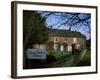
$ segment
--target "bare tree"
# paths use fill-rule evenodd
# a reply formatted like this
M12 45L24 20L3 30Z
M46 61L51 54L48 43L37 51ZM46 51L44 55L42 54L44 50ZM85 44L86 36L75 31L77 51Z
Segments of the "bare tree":
M57 29L61 27L62 26L64 26L68 28L66 29L72 30L72 29L76 30L80 30L80 28L87 31L89 34L91 30L90 26L92 25L90 25L91 21L91 19L90 21L91 17L90 13L76 13L62 12L55 12L41 11L42 12L38 12L45 18L45 21L48 21L48 18L53 17L51 18L55 17L59 20L53 24L52 23L47 26L50 28L56 28Z

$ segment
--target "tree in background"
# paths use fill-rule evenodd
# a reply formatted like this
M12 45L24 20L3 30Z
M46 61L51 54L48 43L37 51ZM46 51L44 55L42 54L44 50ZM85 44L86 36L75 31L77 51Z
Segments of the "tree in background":
M23 13L23 41L24 49L28 49L29 48L34 44L44 44L48 39L48 33L45 21L43 17L36 11L28 11L24 10Z
M47 26L52 29L65 29L71 31L76 31L80 32L88 37L88 39L92 36L90 35L91 33L91 14L89 13L85 13L71 12L60 12L46 11L40 11L39 13L44 17L46 22L47 22Z
M55 23L54 21L54 24L51 23L51 26L49 23L50 28L52 28L52 25L54 26L53 27L58 28L62 26L62 25L66 27L69 27L69 30L71 30L71 28L76 27L76 29L82 27L79 25L84 25L85 29L87 27L89 30L90 32L91 15L90 13L78 13L72 12L74 13L68 12L54 12L44 11L40 11L40 14L44 17L46 21L51 17L53 17L57 19Z

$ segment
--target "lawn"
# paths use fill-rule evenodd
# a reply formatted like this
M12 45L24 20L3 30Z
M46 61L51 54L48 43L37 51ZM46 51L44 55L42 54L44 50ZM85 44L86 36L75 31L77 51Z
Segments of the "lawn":
M89 63L85 64L86 63L81 62L81 60L84 61L88 61L86 62L91 61L86 59L89 59L89 54L88 55L87 51L90 52L88 50L84 49L86 50L83 50L79 52L74 55L73 56L71 52L62 51L64 52L57 51L53 51L49 52L52 54L49 54L55 56L56 60L55 59L52 63L48 64L47 63L48 67L67 67L80 66L76 64L81 64L79 62L83 63L85 65L89 65Z
M53 55L56 59L61 59L65 57L71 56L73 54L70 52L64 51L60 52L62 51L48 51L49 55Z
M85 55L78 65L76 66L90 66L91 64L91 54L90 50L87 50L86 54Z
M42 61L41 63L41 60L36 61L38 60L29 60L31 61L26 60L26 63L30 65L26 65L26 68L47 68L62 67L67 67L82 66L86 66L90 65L90 50L88 50L84 49L84 50L78 52L73 55L72 54L71 52L64 51L60 52L62 51L48 51L47 57L45 62Z

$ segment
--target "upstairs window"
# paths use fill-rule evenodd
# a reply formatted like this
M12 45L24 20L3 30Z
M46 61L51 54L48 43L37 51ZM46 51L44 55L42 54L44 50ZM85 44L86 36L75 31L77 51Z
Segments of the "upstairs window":
M58 41L57 37L56 40L57 41Z
M54 40L56 43L58 40L58 38L55 37Z

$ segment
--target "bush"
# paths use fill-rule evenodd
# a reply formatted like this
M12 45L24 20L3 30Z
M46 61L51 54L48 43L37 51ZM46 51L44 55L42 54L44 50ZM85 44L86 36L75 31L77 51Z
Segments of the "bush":
M47 55L46 63L47 62L48 63L53 62L57 60L55 56L53 55Z
M27 58L28 53L27 50L23 50L24 57Z
M49 54L54 56L57 60L62 59L62 58L72 56L72 54L66 51L60 52L62 51L48 51Z

